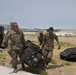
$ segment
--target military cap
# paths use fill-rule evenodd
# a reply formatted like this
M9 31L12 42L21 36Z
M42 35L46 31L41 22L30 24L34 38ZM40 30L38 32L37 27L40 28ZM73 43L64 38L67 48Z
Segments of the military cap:
M51 30L52 32L54 30L53 27L49 27L49 29L47 31Z
M14 26L12 25L17 24L17 22L10 22L10 26Z

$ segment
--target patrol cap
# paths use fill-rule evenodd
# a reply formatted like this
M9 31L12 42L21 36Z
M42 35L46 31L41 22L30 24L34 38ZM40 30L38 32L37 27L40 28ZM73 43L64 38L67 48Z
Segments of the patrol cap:
M13 24L17 24L17 22L13 22Z
M15 26L13 25L18 23L16 22L10 22L10 26Z
M54 31L53 27L48 27L50 28L46 30L48 31L50 30L53 31Z

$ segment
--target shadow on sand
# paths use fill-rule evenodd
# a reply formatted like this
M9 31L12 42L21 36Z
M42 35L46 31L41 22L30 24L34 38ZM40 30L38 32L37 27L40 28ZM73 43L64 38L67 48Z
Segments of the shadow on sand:
M52 65L48 68L51 69L52 69L64 67L64 65L60 64L62 65Z
M26 67L24 71L36 74L41 74L44 70L41 68L36 68ZM62 64L60 65L50 65L49 69L53 69L57 68L64 67ZM22 69L19 69L20 72ZM46 70L46 69L45 68L45 70Z
M38 68L26 67L23 71L29 72L35 74L41 74L43 70L42 68ZM22 69L19 69L20 72Z

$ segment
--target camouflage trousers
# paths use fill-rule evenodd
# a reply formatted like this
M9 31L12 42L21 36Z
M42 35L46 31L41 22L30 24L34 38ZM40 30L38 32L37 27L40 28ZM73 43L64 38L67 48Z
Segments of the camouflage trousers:
M8 53L12 59L12 50L8 50Z
M18 61L17 59L19 55L20 60L21 62L21 57L23 52L13 50L12 53L12 59L13 59L12 63L13 69L16 65L17 67Z
M8 52L12 59L12 63L11 61L12 65L13 68L17 66L18 62L18 58L17 60L18 56L19 56L21 62L21 57L23 53L22 51L14 50L9 50Z
M42 51L43 55L44 61L46 65L50 62L53 55L53 50L43 50L43 53Z
M11 45L9 43L8 46L7 51L11 58L12 58L12 52Z

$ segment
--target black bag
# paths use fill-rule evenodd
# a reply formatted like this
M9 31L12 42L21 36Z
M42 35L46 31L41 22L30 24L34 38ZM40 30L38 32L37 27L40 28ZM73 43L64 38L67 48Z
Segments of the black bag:
M65 60L72 61L76 61L76 47L72 48L68 48L62 52L60 54L60 58Z
M2 26L0 26L0 48L2 48L1 44L3 40L4 36L4 27Z
M32 67L41 67L45 64L43 64L42 53L41 49L36 45L30 41L28 40L26 43L26 47L23 53L22 58L23 62L29 66Z

